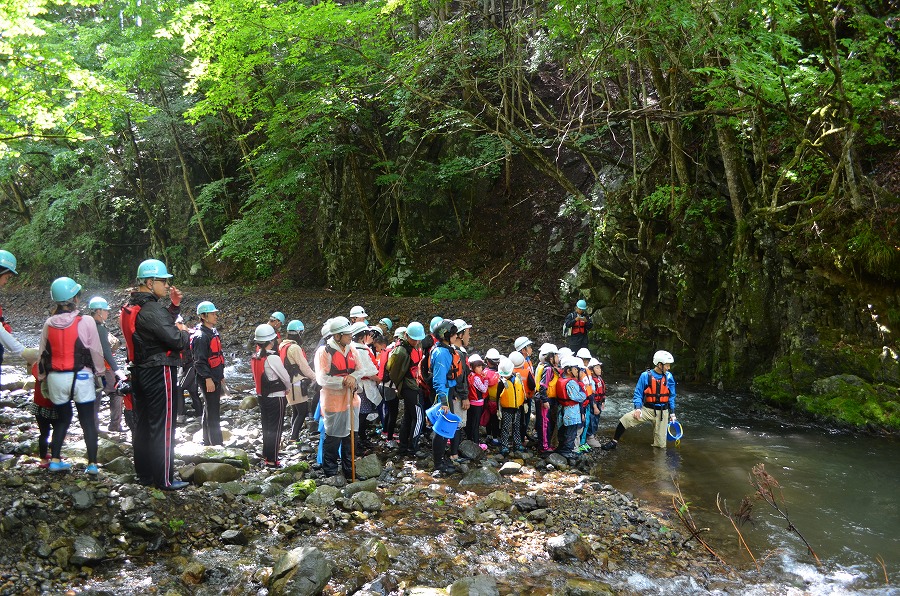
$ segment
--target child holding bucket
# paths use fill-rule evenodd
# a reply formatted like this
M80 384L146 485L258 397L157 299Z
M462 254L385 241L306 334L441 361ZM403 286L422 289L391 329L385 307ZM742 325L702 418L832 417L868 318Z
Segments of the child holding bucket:
M439 477L454 474L458 470L449 459L445 457L448 439L453 437L458 429L460 418L450 411L450 391L455 391L456 383L454 376L454 353L450 344L457 333L457 328L451 320L445 318L435 329L436 342L430 354L430 363L433 393L436 397L435 406L440 405L440 413L434 406L428 411L434 422L434 436L432 442L432 447L434 466L434 476ZM442 426L445 422L451 422L449 431L449 436L441 434Z

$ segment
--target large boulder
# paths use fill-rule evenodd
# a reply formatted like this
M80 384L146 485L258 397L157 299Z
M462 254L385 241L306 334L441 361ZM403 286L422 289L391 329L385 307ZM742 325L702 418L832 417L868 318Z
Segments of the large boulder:
M355 465L356 477L361 480L376 478L381 474L383 469L379 457L375 454L371 454L358 460Z
M480 485L495 486L503 483L503 478L492 468L484 467L476 468L469 471L460 482L460 486L471 486Z
M331 577L332 567L322 552L314 547L299 547L288 552L279 559L274 568L270 580L271 593L276 596L311 596L319 594L324 588Z
M244 471L229 464L221 463L200 463L194 467L192 480L196 485L200 486L207 482L212 482L223 483L236 480L243 475Z
M191 442L180 443L175 446L175 457L188 463L195 464L205 463L209 462L214 463L223 463L240 462L241 467L246 470L250 468L250 461L247 452L242 449L234 448L227 448L220 446L206 446Z

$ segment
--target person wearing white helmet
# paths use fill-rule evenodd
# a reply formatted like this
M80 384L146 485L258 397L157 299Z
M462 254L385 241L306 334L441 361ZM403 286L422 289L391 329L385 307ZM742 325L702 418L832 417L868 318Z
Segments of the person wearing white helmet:
M277 348L277 332L272 325L263 323L257 326L253 334L256 348L250 360L260 412L263 444L262 449L263 465L268 468L280 468L282 465L278 457L281 444L287 400L286 395L291 383L291 378L282 361Z
M354 465L353 457L355 453L354 434L359 430L359 415L360 399L356 392L364 369L362 362L363 357L352 344L351 323L346 317L339 316L332 319L329 328L329 338L323 347L318 348L314 357L316 377L320 389L320 407L325 433L322 469L327 477L336 477L342 471L345 478L354 476ZM338 455L340 451L340 470L338 466Z
M522 406L526 399L525 390L521 377L515 370L515 362L510 358L501 358L498 368L498 373L501 378L502 387L499 391L498 400L502 412L501 421L500 451L502 455L507 455L512 451L520 452L524 450L524 444L521 427ZM514 352L510 355L523 358L519 352Z
M576 451L577 431L582 422L582 404L588 399L581 386L579 380L582 362L576 356L567 356L561 363L561 376L557 383L557 399L562 410L558 447L556 452L568 458L574 458L578 456Z
M378 384L380 380L378 376L377 359L374 352L370 346L373 333L371 328L361 321L357 321L351 325L350 333L353 340L352 345L357 351L360 356L360 370L359 385L357 391L360 397L360 405L358 427L358 433L356 437L356 447L360 455L366 455L373 447L368 435L369 429L369 415L376 413L383 400L382 396L378 389Z
M557 351L561 361L569 357L574 355L574 352L570 348L566 347L562 347Z
M470 372L467 378L469 407L465 432L466 437L473 442L480 445L480 427L484 403L488 390L488 381L485 371L485 364L480 355L474 354L468 357L467 362Z
M357 306L352 307L349 313L349 320L351 324L358 322L365 322L368 316L365 310L362 306L357 305Z
M590 315L587 314L587 304L585 300L579 299L576 304L574 310L567 315L563 327L563 333L568 339L569 348L574 352L580 349L588 347L588 333L591 329L593 325Z
M108 302L100 296L95 296L89 300L88 307L95 322L106 366L102 375L102 388L98 387L96 391L95 410L95 420L99 429L99 410L102 392L106 393L109 397L110 407L110 420L107 428L109 432L123 433L122 420L124 411L123 406L123 396L115 389L117 382L121 382L127 379L126 373L120 369L114 357L109 338L110 334L105 324L108 319L110 310Z
M399 433L399 456L406 457L414 456L419 438L424 427L424 405L420 389L420 365L423 358L421 341L426 338L426 331L420 322L414 321L409 323L402 340L392 351L385 366L387 376L396 387L404 406L404 414Z
M521 355L523 361L520 365L518 358L514 361L515 371L521 378L526 394L526 398L521 408L521 415L520 419L521 429L521 436L525 439L529 439L528 430L531 425L531 418L533 401L533 397L537 387L536 380L534 374L534 368L531 359L533 352L533 342L525 336L521 336L516 339L514 343L514 347L517 353Z
M484 372L488 382L488 392L484 403L481 421L486 430L486 441L493 446L500 446L500 427L498 393L503 388L499 386L500 378L497 370L502 356L497 349L491 348L484 354L485 368Z
M545 453L552 452L551 438L556 425L556 417L558 409L558 403L556 399L556 387L559 376L558 367L559 363L558 350L554 344L544 343L539 350L539 362L535 372L537 387L535 394L535 423L538 449Z
M611 440L602 445L602 449L607 451L615 449L619 440L625 431L645 422L654 422L654 432L653 447L665 449L667 445L666 436L668 423L676 420L675 412L676 398L676 384L670 369L675 360L669 351L659 350L653 356L653 367L640 375L633 394L634 410L621 417Z
M459 430L451 441L449 453L450 460L456 464L459 460L459 445L464 435L468 422L469 411L471 407L469 399L469 377L470 373L467 349L470 339L470 330L472 326L462 319L454 319L453 324L457 329L456 335L451 338L451 345L454 352L454 364L458 363L458 369L456 373L456 383L451 402L451 410L460 417Z
M130 369L134 423L133 438L135 468L138 482L145 485L154 484L162 490L178 490L187 486L186 482L174 480L175 392L176 368L182 365L181 353L189 347L189 335L183 323L176 323L183 295L170 281L172 277L164 263L155 259L147 259L138 266L137 277L138 286L120 311L120 324L132 365ZM160 302L168 297L168 307Z
M605 391L605 384L602 378L602 364L596 358L592 358L588 361L586 370L592 389L592 394L588 397L590 398L585 411L585 424L582 433L581 442L589 448L602 447L595 435L599 425L599 418L606 398Z
M71 470L71 464L61 461L61 449L72 415L71 401L75 403L87 450L88 465L84 472L95 476L99 471L97 466L98 432L95 410L96 397L94 371L101 371L105 369L104 357L96 325L92 317L83 317L79 311L81 285L66 276L55 280L51 286L51 297L55 304L53 313L44 324L39 347L41 358L38 375L45 385L44 395L54 404L58 419L62 421L61 425L54 428L51 446L51 461L48 468L53 472Z

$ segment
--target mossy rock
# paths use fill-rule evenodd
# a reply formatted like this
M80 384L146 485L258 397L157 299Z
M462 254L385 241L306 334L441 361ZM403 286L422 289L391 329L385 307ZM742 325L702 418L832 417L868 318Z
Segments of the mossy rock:
M897 388L881 384L873 385L854 375L837 375L815 381L812 386L812 395L806 394L798 396L797 403L807 411L821 418L842 422L855 427L864 427L887 430L894 432L900 430L900 393Z
M310 494L316 490L316 484L314 480L310 479L304 479L288 486L284 489L284 493L293 499L305 500Z

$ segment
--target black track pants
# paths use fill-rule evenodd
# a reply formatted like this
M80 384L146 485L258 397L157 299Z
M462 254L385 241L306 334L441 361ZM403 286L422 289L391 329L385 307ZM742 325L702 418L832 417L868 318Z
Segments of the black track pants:
M138 481L145 484L152 483L158 487L165 488L171 485L174 479L175 386L175 367L165 366L143 368L133 368L132 373L134 429L133 431L134 461Z
M293 442L299 440L299 435L305 424L309 409L309 401L298 403L291 406L291 431L290 438Z
M276 396L259 397L259 402L261 417L263 444L263 457L267 463L273 464L278 461L278 453L282 437L287 399L283 396Z
M421 395L419 391L404 387L400 392L404 405L404 412L400 430L399 441L401 450L415 451L417 447L417 442L423 428L424 422L424 410L421 405Z
M221 394L221 384L216 384L214 390L209 393L206 389L206 379L200 379L203 402L203 410L201 416L201 424L203 432L203 439L204 445L223 445L223 440L221 426L220 406Z
M97 463L98 440L98 428L96 418L96 399L95 401L83 403L76 403L80 425L83 431L87 454L88 464Z

